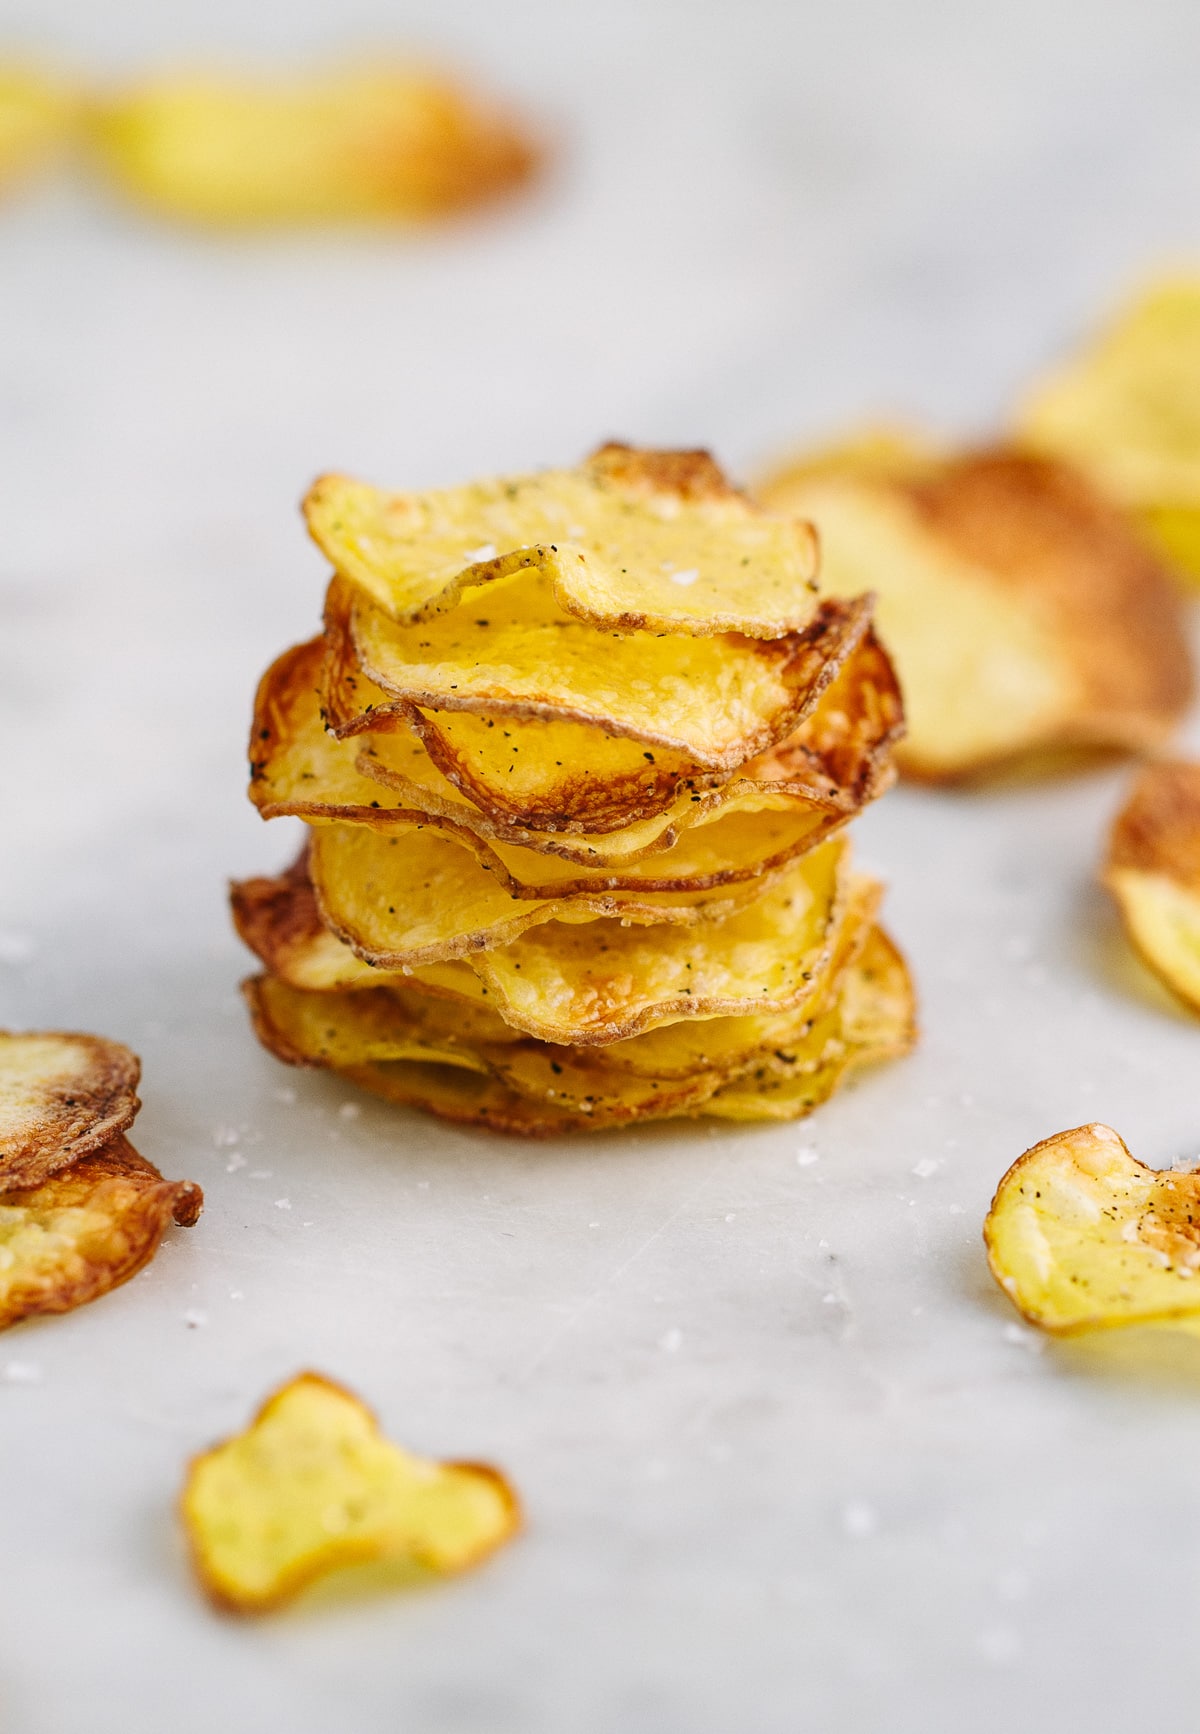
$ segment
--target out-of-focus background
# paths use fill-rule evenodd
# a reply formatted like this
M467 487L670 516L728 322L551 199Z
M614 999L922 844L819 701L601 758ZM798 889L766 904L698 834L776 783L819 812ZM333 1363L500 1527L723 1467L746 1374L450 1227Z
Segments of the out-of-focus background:
M331 467L401 487L576 459L603 437L712 447L738 476L791 445L888 413L968 436L999 425L1025 384L1153 268L1200 253L1200 10L1186 0L749 3L745 0L237 5L228 0L3 0L0 42L94 77L194 61L302 65L332 53L408 44L514 102L553 142L547 174L512 202L430 230L212 235L146 217L69 178L50 178L0 210L0 1023L105 1029L145 1057L144 1151L209 1190L207 1218L130 1288L72 1319L23 1328L0 1343L0 1719L6 1734L237 1730L634 1734L1079 1727L1185 1726L1194 1702L1188 1644L1200 1579L1197 1366L1040 1349L988 1286L977 1230L998 1175L1034 1139L1089 1118L1110 1118L1148 1161L1195 1153L1195 1032L1119 967L1089 876L1122 776L977 798L896 793L862 827L923 995L924 1049L798 1128L644 1135L533 1154L372 1106L347 1119L338 1085L287 1074L252 1046L233 988L247 964L226 928L224 876L282 864L294 833L263 830L242 796L244 737L255 676L280 647L315 630L324 573L295 510L307 482ZM413 1447L501 1460L528 1496L529 1537L468 1584L240 1629L209 1614L190 1584L168 1513L185 1455L239 1424L274 1381L311 1362L355 1385Z

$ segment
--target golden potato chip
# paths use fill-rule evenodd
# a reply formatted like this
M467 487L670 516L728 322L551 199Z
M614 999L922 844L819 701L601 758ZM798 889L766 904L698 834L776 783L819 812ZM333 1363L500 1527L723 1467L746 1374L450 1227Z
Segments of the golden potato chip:
M1028 1321L1056 1334L1165 1320L1189 1321L1200 1312L1200 1172L1155 1172L1134 1159L1119 1136L1107 1125L1091 1124L1057 1134L1027 1151L1003 1177L983 1228L991 1272Z
M1114 499L1135 512L1169 560L1195 579L1200 579L1200 277L1184 277L1155 283L1123 310L1100 337L1035 388L1018 415L1018 436L1033 448L1076 462Z
M338 475L321 477L303 506L310 532L337 571L399 624L414 625L467 603L476 613L490 606L490 595L470 593L516 574L520 588L550 595L546 616L573 616L603 631L743 635L771 639L802 632L816 614L816 546L810 525L765 513L732 488L708 453L641 450L610 443L574 470L556 470L419 493L387 493Z
M720 1088L705 1105L706 1114L738 1120L793 1119L808 1113L827 1100L852 1070L905 1054L916 1040L915 997L905 960L887 934L879 927L871 927L860 954L847 971L838 994L801 1042L772 1048L757 1063Z
M339 735L384 728L393 713L410 722L413 707L577 724L677 754L699 770L728 773L793 732L812 710L858 640L870 615L870 598L820 603L806 630L773 640L666 633L610 633L599 639L595 627L560 610L544 578L524 575L497 581L488 591L486 615L467 604L418 625L401 624L359 598L338 578L330 587L326 610L327 640L334 648L350 632L354 667L388 695L389 703L356 709L353 695L333 692L348 663L333 649L325 678L325 705ZM561 776L548 779L556 790L568 789ZM505 769L512 757L500 754Z
M98 107L93 130L98 162L124 193L171 216L220 225L282 224L344 219L427 219L490 199L529 177L538 153L523 129L440 75L418 66L380 62L276 81L228 73L182 73L145 82Z
M192 1182L168 1182L117 1133L107 1144L72 1159L70 1167L30 1185L0 1191L0 1329L34 1315L66 1312L90 1302L131 1278L150 1261L168 1225L192 1226L204 1206L201 1188Z
M1113 510L1070 470L1050 461L1000 450L969 455L915 475L807 473L778 476L764 490L770 502L811 516L822 535L824 585L836 595L875 588L880 628L899 665L909 726L898 760L909 775L932 781L961 777L1017 758L1061 748L1148 749L1165 739L1190 701L1192 680L1182 609L1166 575Z
M131 1124L140 1106L136 1093L140 1072L139 1060L124 1045L91 1035L59 1032L0 1033L0 1194L13 1187L36 1187L58 1170L103 1147Z
M0 193L4 193L42 167L59 151L72 134L80 110L77 92L64 81L27 66L9 63L0 66Z
M1200 1013L1200 763L1165 761L1149 765L1139 776L1112 829L1102 879L1116 899L1129 939L1151 970L1192 1010Z
M516 1493L501 1473L481 1464L434 1461L412 1455L382 1438L376 1418L353 1394L317 1373L302 1373L272 1395L246 1430L191 1461L179 1505L195 1568L206 1591L221 1606L243 1613L263 1612L285 1602L316 1579L344 1567L377 1560L425 1573L452 1574L477 1564L518 1531L522 1517Z

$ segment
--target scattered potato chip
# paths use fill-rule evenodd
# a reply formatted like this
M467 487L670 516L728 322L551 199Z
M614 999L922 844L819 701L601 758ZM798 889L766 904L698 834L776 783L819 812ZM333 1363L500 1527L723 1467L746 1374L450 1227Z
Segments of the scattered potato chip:
M1182 607L1165 573L1111 508L1075 472L1049 460L999 450L973 454L913 473L849 466L843 475L818 462L772 478L761 491L770 504L812 517L822 538L824 587L841 596L871 586L877 593L880 630L896 658L905 693L908 731L898 756L906 773L932 782L958 778L1014 760L1069 748L1144 750L1163 742L1186 708L1193 690Z
M522 127L443 77L419 66L380 62L277 81L222 73L183 73L148 81L98 107L93 130L99 160L116 186L135 199L171 216L219 225L287 224L338 220L425 220L487 201L526 180L536 166L538 151Z
M43 167L69 140L77 120L79 108L78 94L66 82L29 67L11 63L0 66L0 193L5 193Z
M1153 972L1192 1010L1200 1013L1200 763L1165 761L1149 765L1139 776L1112 829L1102 878L1115 898L1133 946Z
M577 468L497 479L418 494L387 493L338 475L320 478L304 502L311 535L339 573L400 624L413 625L464 605L487 610L491 593L475 591L516 574L523 590L536 573L547 578L556 613L574 616L603 631L713 635L733 632L770 640L806 630L816 614L816 546L810 525L764 512L732 487L706 451L651 452L610 443Z
M384 727L390 713L409 721L414 707L588 725L595 730L681 755L697 769L728 773L793 732L811 712L862 632L870 611L869 599L822 602L805 631L772 640L663 633L614 633L598 641L596 628L560 611L540 577L497 581L488 594L488 614L464 606L416 626L401 625L373 606L355 600L341 579L330 586L327 617L330 642L335 642L338 616L347 620L355 664L394 704L359 710L330 695L328 669L325 695L330 716L351 714L337 729L342 735Z
M131 1124L140 1106L136 1093L141 1068L136 1057L121 1044L90 1035L58 1032L18 1033L0 1032L0 1195L14 1187L36 1187L56 1172L106 1145Z
M522 1519L517 1495L502 1473L481 1464L432 1461L412 1455L382 1438L376 1418L355 1395L316 1372L298 1375L269 1398L247 1430L192 1460L181 1497L181 1513L197 1574L209 1595L221 1606L245 1613L264 1612L290 1599L315 1580L344 1567L377 1560L427 1573L450 1574L475 1566L518 1531Z
M189 1227L198 1219L204 1201L200 1187L191 1182L168 1182L117 1133L107 1144L72 1159L71 1166L28 1186L6 1188L0 1195L0 1329L33 1315L68 1312L91 1301L130 1279L149 1262L170 1223Z
M1091 1124L1055 1135L1027 1151L1003 1177L985 1223L984 1236L991 1272L1027 1320L1057 1334L1172 1319L1186 1324L1200 1314L1200 1172L1153 1171L1134 1159L1119 1136L1107 1125Z
M1086 471L1111 497L1136 513L1168 559L1190 577L1200 581L1200 277L1185 277L1158 282L1133 301L1087 349L1061 367L1031 393L1018 418L1019 436L1035 449L1069 459Z

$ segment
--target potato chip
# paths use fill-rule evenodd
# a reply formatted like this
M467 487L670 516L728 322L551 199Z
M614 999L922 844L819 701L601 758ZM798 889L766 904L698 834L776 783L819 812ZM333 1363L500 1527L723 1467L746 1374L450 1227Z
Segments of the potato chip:
M1052 1136L1025 1153L1003 1177L983 1228L991 1272L1028 1321L1056 1334L1168 1320L1195 1321L1200 1312L1200 1172L1154 1171L1134 1159L1117 1133L1104 1124L1090 1124Z
M1200 763L1165 761L1149 765L1138 778L1113 827L1102 879L1116 899L1129 939L1151 970L1192 1010L1200 1013Z
M70 1159L71 1166L30 1186L6 1187L0 1194L0 1329L37 1314L64 1313L90 1302L128 1280L149 1262L170 1223L191 1227L204 1206L201 1188L192 1182L168 1182L117 1133L107 1144Z
M139 1060L124 1045L91 1035L59 1032L0 1033L0 1194L14 1187L36 1187L59 1170L106 1145L131 1124L140 1106L136 1093L140 1072Z
M897 658L909 726L898 760L907 774L933 782L961 777L1019 758L1065 748L1145 750L1164 740L1190 702L1192 679L1182 609L1166 575L1109 506L1070 470L1051 461L999 450L969 455L914 475L821 470L778 476L764 489L770 503L811 516L822 535L824 586L842 596L870 586L877 590L880 631Z
M0 193L5 193L43 167L69 140L80 112L77 92L64 81L27 66L11 63L0 66Z
M93 128L98 160L117 187L136 200L174 217L221 225L285 224L345 219L420 221L486 201L527 179L539 153L521 127L440 75L419 66L378 62L276 81L228 73L185 73L157 78L118 95L98 108Z
M770 640L806 630L816 614L816 546L810 525L762 511L732 488L708 453L639 450L610 443L574 470L555 470L415 494L387 493L338 475L320 478L303 506L311 534L337 571L395 622L411 626L466 605L476 613L491 607L491 593L473 593L516 575L519 590L546 597L545 618L575 617L602 631L708 635L734 633Z
M389 696L390 704L359 709L331 688L347 666L343 657L326 668L326 706L339 735L385 727L391 714L410 721L413 708L578 724L679 755L698 770L728 773L793 732L809 715L862 633L870 614L870 599L822 602L804 631L773 640L664 633L611 633L600 640L594 627L561 611L542 577L522 575L496 582L488 592L486 614L466 605L418 625L403 625L355 597L341 579L331 584L326 613L329 643L350 632L354 665ZM549 779L553 789L566 787L561 776Z
M451 1574L476 1565L518 1531L522 1518L516 1493L500 1471L475 1463L438 1462L412 1455L382 1438L376 1418L355 1395L318 1373L299 1374L269 1398L246 1430L192 1460L179 1504L195 1568L206 1591L221 1606L243 1613L264 1612L290 1599L315 1580L341 1568L378 1560L417 1573Z
M1131 303L1091 345L1035 388L1018 416L1018 435L1033 448L1076 462L1114 499L1135 512L1168 559L1194 579L1200 579L1200 277L1184 277L1155 283Z

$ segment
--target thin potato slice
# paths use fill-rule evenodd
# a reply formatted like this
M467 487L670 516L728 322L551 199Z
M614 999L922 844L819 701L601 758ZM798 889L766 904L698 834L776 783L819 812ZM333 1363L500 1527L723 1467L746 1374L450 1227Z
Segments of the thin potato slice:
M376 1418L356 1396L318 1373L299 1374L269 1398L246 1430L192 1460L179 1504L195 1568L206 1591L219 1605L243 1613L265 1612L291 1598L315 1580L343 1567L379 1560L420 1572L451 1574L476 1565L519 1530L521 1517L517 1494L499 1471L480 1464L433 1461L412 1455L382 1438Z
M793 732L807 718L861 636L870 617L870 598L819 603L805 631L768 641L736 636L633 633L599 635L596 628L560 610L544 578L522 574L495 582L488 594L486 614L467 604L419 625L403 625L358 598L340 578L330 586L326 614L328 640L334 647L349 631L355 666L389 696L390 704L355 709L354 701L332 691L348 664L335 651L326 675L326 707L340 735L386 727L390 714L409 721L413 707L578 724L676 754L701 770L728 773Z
M528 178L538 156L528 137L509 117L481 103L446 78L419 66L380 62L276 82L228 73L184 73L148 81L98 106L92 130L98 161L116 186L136 200L173 217L228 226L351 220L425 220L488 200Z
M304 507L310 532L335 569L400 624L415 625L467 602L478 612L490 599L467 593L518 573L523 582L537 574L547 580L558 610L604 631L742 635L771 639L803 631L815 614L816 545L810 525L765 513L732 488L707 452L644 451L610 443L575 469L496 479L418 494L387 493L340 476L323 476L310 491Z
M992 1274L1027 1320L1049 1331L1063 1333L1165 1320L1190 1321L1200 1314L1200 1173L1156 1172L1134 1159L1117 1133L1104 1124L1091 1124L1053 1135L1022 1155L1001 1180L983 1229Z
M460 1066L468 1070L487 1070L478 1051L524 1039L485 1005L470 1006L399 985L356 992L324 992L298 989L271 975L259 975L242 984L259 1041L286 1064L340 1068L356 1064L407 1059Z
M1035 388L1018 415L1018 436L1031 447L1076 462L1114 499L1135 512L1169 561L1194 580L1200 580L1200 277L1169 279L1153 285L1126 307L1096 340Z
M140 1106L136 1092L141 1069L137 1057L121 1044L88 1034L53 1032L20 1033L0 1032L0 1196L11 1188L36 1187L56 1172L106 1145L131 1124Z
M1185 1005L1200 1014L1200 763L1166 761L1150 765L1141 773L1114 824L1102 877L1117 902L1129 939L1146 964Z
M812 1111L831 1096L848 1074L859 1067L898 1057L909 1051L916 1038L915 996L905 960L885 931L873 926L859 956L847 971L837 998L802 1043L771 1049L758 1065L752 1066L713 1095L704 1111L712 1115L736 1120L793 1119Z
M73 133L81 109L77 91L65 81L25 65L7 63L0 66L0 194L4 194L42 168L62 149Z
M781 866L756 879L715 889L650 892L585 888L559 896L548 886L544 895L527 895L512 887L498 860L491 870L463 840L448 831L422 825L381 834L360 825L329 825L313 831L308 866L324 923L370 965L397 971L471 955L507 945L541 923L590 923L602 918L653 926L717 921L760 896L786 868Z
M762 492L773 504L811 515L822 535L824 586L837 596L875 587L881 632L896 657L904 689L909 731L898 761L913 776L933 782L961 777L1016 759L1067 748L1146 750L1165 739L1190 702L1192 679L1182 607L1167 575L1114 510L1071 470L1049 460L999 450L968 455L915 474L801 468L767 483Z
M118 1134L107 1145L79 1156L70 1167L33 1185L0 1192L0 1329L34 1315L66 1312L88 1303L130 1279L150 1261L169 1225L193 1226L203 1207L202 1189L193 1182L168 1182Z

